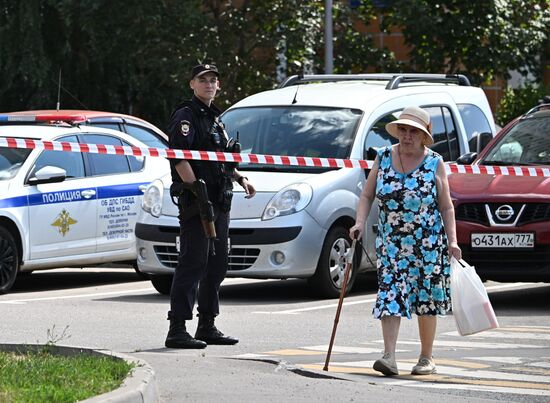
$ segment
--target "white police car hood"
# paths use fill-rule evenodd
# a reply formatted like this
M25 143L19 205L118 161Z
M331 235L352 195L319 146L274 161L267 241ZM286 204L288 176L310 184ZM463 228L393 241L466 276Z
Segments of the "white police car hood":
M0 179L0 199L4 199L10 196L9 193L10 185L11 181L7 180L1 180L1 177Z

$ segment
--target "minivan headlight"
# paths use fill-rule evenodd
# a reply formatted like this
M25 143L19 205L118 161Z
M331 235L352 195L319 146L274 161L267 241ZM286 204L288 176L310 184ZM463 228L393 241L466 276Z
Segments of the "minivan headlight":
M302 210L308 205L311 200L313 192L311 186L305 183L296 183L282 189L270 200L265 209L262 216L262 220L269 220L279 216L283 216L293 214Z
M146 189L143 196L142 201L142 209L150 214L155 217L159 217L161 214L164 189L162 181L158 180L154 180Z

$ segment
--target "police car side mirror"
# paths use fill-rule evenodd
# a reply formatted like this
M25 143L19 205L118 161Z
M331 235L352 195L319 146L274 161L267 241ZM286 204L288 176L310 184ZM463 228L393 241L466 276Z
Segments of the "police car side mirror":
M61 182L66 179L66 171L61 168L53 166L44 166L35 172L33 176L27 180L30 185L36 185L46 183L52 183Z

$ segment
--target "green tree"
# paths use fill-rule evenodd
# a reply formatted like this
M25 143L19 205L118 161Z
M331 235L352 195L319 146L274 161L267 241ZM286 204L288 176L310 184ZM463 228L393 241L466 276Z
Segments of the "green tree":
M524 74L530 72L540 78L542 71L540 57L548 44L550 20L550 8L546 2L537 0L498 0L476 1L450 0L395 0L386 13L384 20L384 27L395 26L401 27L406 43L412 47L410 54L410 69L427 72L466 73L477 85L497 77L509 78L509 70L517 70Z

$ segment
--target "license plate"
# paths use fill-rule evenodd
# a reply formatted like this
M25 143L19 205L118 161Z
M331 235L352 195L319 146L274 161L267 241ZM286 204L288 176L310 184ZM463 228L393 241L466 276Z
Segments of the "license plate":
M471 236L471 244L472 248L534 248L534 233L473 233Z
M180 248L180 237L178 236L176 236L176 249L179 254Z

